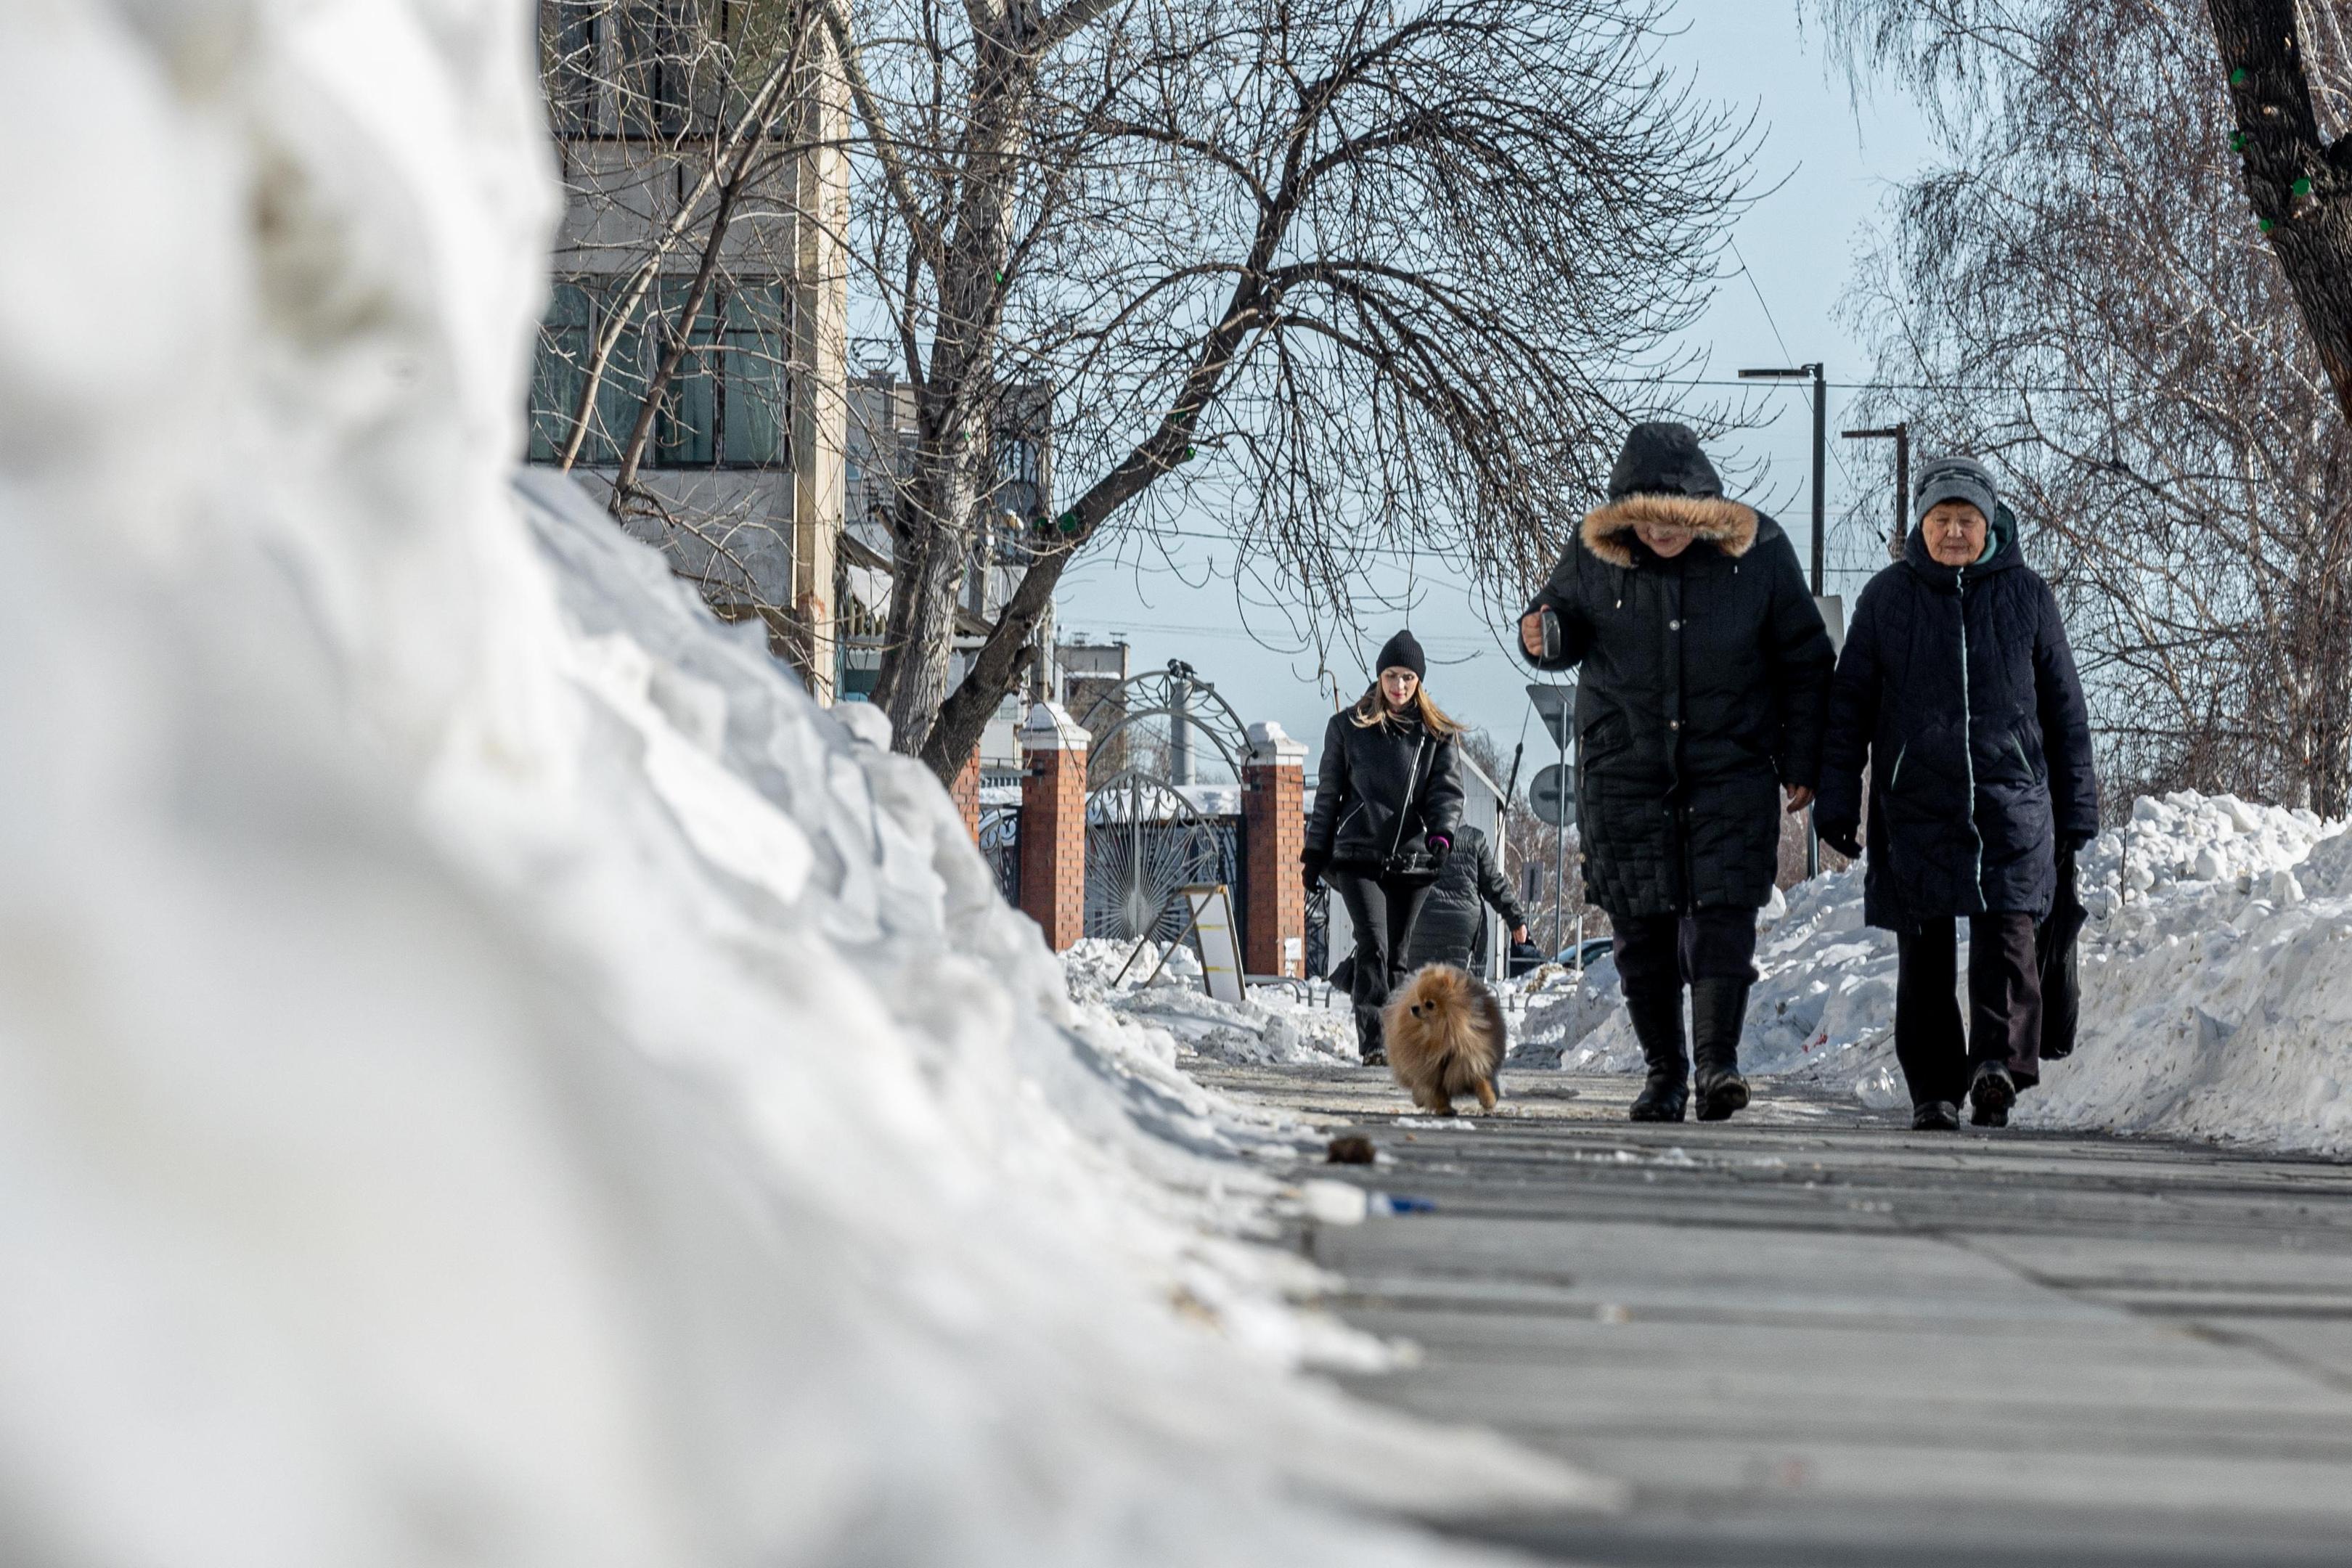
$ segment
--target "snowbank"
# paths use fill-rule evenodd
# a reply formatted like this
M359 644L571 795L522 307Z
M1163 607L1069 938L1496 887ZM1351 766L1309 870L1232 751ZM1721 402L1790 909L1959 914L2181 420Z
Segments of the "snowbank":
M2014 1119L2021 1124L2172 1133L2285 1150L2352 1154L2352 834L2311 814L2186 793L2137 800L2129 822L2099 837L2082 858L2077 879L2091 919L2082 939L2083 1021L2075 1056L2046 1066L2042 1086L2024 1098ZM1742 1061L1757 1075L1791 1074L1853 1091L1864 1105L1891 1111L1909 1105L1892 1051L1896 946L1891 934L1863 925L1861 867L1803 883L1781 908L1765 910ZM1637 1071L1641 1057L1617 994L1613 965L1601 962L1579 984L1568 974L1531 993L1513 1058L1517 1064L1607 1071Z
M1171 1063L1180 1050L1244 1063L1356 1065L1360 1061L1351 1015L1344 1006L1327 1006L1279 986L1254 986L1241 1007L1208 996L1202 987L1199 960L1188 946L1178 946L1154 975L1160 949L1156 943L1136 955L1136 944L1087 938L1062 956L1071 993L1079 1002L1140 1026L1154 1043L1164 1041Z
M1410 1563L1447 1553L1339 1506L1604 1498L1579 1478L1474 1436L1436 1436L1341 1401L1288 1369L1351 1343L1284 1305L1304 1268L1246 1240L1275 1194L1242 1157L1290 1136L1185 1080L1150 1035L1071 999L1034 929L1004 908L936 781L806 697L559 479L509 479L553 209L527 7L360 0L160 6L58 0L0 10L0 1561L110 1565L537 1564Z

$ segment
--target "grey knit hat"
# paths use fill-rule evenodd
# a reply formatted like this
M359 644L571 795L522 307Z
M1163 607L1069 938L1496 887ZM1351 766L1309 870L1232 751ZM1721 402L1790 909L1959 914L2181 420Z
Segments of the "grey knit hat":
M1925 460L1915 481L1912 516L1915 523L1921 522L1935 505L1947 500L1962 500L1975 507L1990 525L1995 517L1998 506L1997 489L1990 472L1981 464L1964 457L1939 457Z

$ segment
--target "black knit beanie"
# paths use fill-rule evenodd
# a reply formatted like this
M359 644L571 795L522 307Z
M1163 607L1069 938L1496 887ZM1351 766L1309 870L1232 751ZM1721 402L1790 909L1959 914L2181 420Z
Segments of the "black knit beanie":
M1410 630L1402 630L1386 642L1380 651L1375 666L1375 676L1389 668L1401 667L1412 670L1418 679L1426 679L1426 662L1423 648Z

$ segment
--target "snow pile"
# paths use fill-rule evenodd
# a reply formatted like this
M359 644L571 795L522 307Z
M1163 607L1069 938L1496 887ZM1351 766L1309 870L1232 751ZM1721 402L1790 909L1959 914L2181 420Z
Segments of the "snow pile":
M2081 940L2082 1022L2075 1056L2045 1065L2042 1085L2020 1101L2019 1124L2166 1132L2292 1150L2352 1153L2352 833L2309 813L2185 793L2137 800L2130 821L2100 836L2081 857L2077 884L2091 918ZM1764 910L1742 1058L1749 1073L1830 1083L1880 1110L1909 1106L1893 1051L1896 944L1892 934L1863 924L1863 869L1858 867L1801 884L1780 909ZM1512 1060L1589 1071L1636 1071L1643 1063L1609 963L1601 963L1578 984L1572 975L1531 992Z
M1741 1057L1744 1069L1764 1077L1794 1072L1862 1084L1881 1066L1874 1053L1891 1045L1895 948L1893 937L1862 923L1862 869L1858 867L1813 879L1760 912L1757 960L1759 980L1751 994ZM1643 1066L1641 1050L1622 1003L1613 959L1601 959L1579 978L1570 973L1552 986L1531 994L1512 1059L1531 1068L1551 1065L1576 1071L1637 1071ZM1883 1102L1876 1083L1864 1088L1865 1100Z
M1281 1304L1307 1271L1235 1237L1262 1221L1269 1190L1239 1156L1287 1137L1183 1080L1148 1035L1073 1003L1034 929L1005 908L937 782L808 700L560 479L509 488L553 204L527 7L361 0L161 6L63 0L1 10L0 184L0 1561L40 1563L509 1564L1402 1563L1441 1553L1301 1495L1412 1505L1605 1495L1498 1444L1412 1428L1286 1375L1288 1364L1345 1346Z
M2189 795L2137 800L2130 823L2097 841L2081 876L2094 919L2082 944L2083 1028L2076 1056L2045 1069L2042 1088L2020 1102L2021 1123L2178 1134L2280 1149L2352 1155L2352 836L2310 814Z
M1253 986L1243 1006L1213 999L1202 988L1200 961L1189 946L1178 945L1160 965L1162 944L1139 944L1087 938L1062 956L1073 998L1144 1028L1153 1042L1164 1042L1171 1063L1178 1050L1243 1063L1352 1065L1360 1061L1352 1017L1343 1005L1323 1005L1285 986Z

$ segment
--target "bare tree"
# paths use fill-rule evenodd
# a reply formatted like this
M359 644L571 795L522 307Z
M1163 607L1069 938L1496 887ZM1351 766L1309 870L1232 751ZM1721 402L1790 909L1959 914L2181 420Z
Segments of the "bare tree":
M859 279L919 399L916 447L892 511L893 597L878 689L902 746L951 776L1013 684L1066 565L1113 529L1163 529L1190 507L1218 515L1254 569L1287 582L1315 615L1345 618L1370 552L1404 543L1451 553L1507 596L1545 568L1623 420L1614 375L1641 365L1703 297L1719 230L1744 178L1745 127L1693 103L1653 58L1661 0L884 0L825 14L857 109ZM959 681L952 667L953 605L989 501L992 420L1013 389L1049 389L1065 500L1026 523L1020 580Z
M2223 78L2201 0L1822 0L1819 7L1860 61L1891 67L1924 95L1940 132L1947 163L1897 194L1889 232L1867 260L1849 304L1877 346L1880 416L1906 415L1932 445L1979 453L1999 468L2041 565L2058 586L2090 689L2113 796L2147 786L2223 789L2338 813L2352 800L2352 657L2342 631L2352 603L2352 448L2329 368L2298 310L2297 296L2245 206ZM2306 64L2323 85L2343 81L2344 55Z

